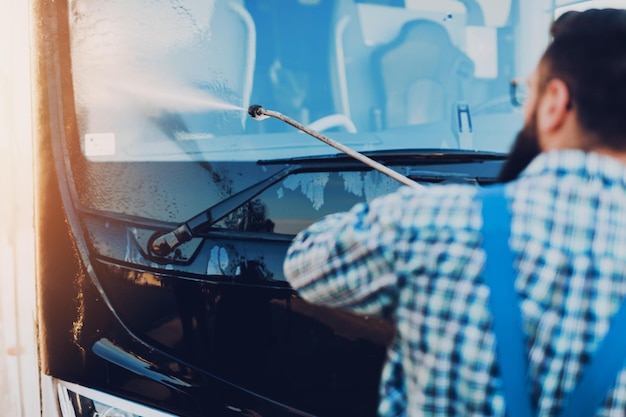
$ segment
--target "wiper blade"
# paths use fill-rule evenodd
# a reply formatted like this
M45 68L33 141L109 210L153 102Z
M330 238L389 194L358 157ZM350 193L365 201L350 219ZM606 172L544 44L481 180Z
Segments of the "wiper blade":
M476 161L499 160L503 160L508 158L508 154L504 153L483 151L474 151L450 149L399 149L395 150L366 151L362 153L382 163L396 162L399 160L409 162L417 162L427 160L433 161L452 162L456 161L461 162ZM327 155L319 155L300 157L265 160L258 161L259 164L266 165L298 163L307 163L332 160L337 161L350 161L352 158L344 154L331 154Z

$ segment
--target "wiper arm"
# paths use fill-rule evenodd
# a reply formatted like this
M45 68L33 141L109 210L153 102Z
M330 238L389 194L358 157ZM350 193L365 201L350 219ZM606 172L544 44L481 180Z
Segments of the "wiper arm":
M174 230L167 232L157 232L150 240L148 244L148 249L149 253L162 257L169 255L173 250L182 244L190 240L201 232L207 229L232 212L246 203L271 186L290 175L303 169L301 165L293 165L279 171L267 178L258 182L247 188L225 199L181 224Z
M248 202L268 188L289 176L300 172L325 171L351 168L352 164L331 159L321 159L323 160L304 162L300 164L292 164L268 177L236 193L194 216L178 226L174 230L155 233L148 243L148 253L160 257L166 257L180 245L189 241L200 233L208 229L222 219Z

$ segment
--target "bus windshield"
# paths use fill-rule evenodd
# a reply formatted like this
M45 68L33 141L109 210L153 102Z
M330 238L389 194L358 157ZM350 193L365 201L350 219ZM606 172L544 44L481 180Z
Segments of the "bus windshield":
M522 124L523 81L548 38L547 23L531 34L530 21L538 22L535 10L512 0L408 0L404 1L312 0L267 1L233 0L182 0L165 2L114 0L91 1L71 0L69 10L73 90L82 151L92 161L181 161L252 160L332 154L338 152L275 119L258 122L248 117L247 108L254 103L286 115L315 130L336 138L358 150L455 149L506 152ZM535 9L548 20L551 16L542 7Z

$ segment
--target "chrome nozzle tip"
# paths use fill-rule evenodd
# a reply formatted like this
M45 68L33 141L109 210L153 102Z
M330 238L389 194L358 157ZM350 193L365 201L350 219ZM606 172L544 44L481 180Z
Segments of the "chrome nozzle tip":
M248 107L248 113L253 119L258 120L262 120L267 118L270 117L266 115L265 116L263 107L261 105L257 105L255 104Z

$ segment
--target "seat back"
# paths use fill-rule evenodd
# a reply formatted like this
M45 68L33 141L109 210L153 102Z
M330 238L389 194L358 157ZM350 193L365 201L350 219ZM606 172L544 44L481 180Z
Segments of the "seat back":
M472 60L453 44L445 28L439 24L429 20L420 19L410 21L404 24L397 37L392 41L376 49L372 55L372 70L377 81L375 85L380 87L377 92L377 101L382 112L383 127L387 128L399 126L437 121L448 118L451 113L452 105L455 101L464 101L466 85L473 75L474 67Z
M431 49L444 48L439 58L436 53L430 53L430 59L440 59L449 55L462 58L462 52L454 45L463 45L467 10L463 3L453 0L442 0L435 2L420 0L419 4L409 7L394 7L375 4L358 3L353 0L339 0L335 10L333 37L333 58L331 62L331 73L336 111L353 121L359 131L374 129L436 118L434 114L418 117L415 110L410 117L404 115L388 124L385 120L388 116L387 107L395 107L401 84L390 79L394 73L388 66L394 66L399 69L416 68L423 64L418 64L420 51L411 52L413 47L422 48L417 44L412 44L416 37L425 36L426 42L434 41ZM436 108L445 107L449 89L440 87L426 74L403 81L403 87L411 91L409 99L404 105L418 108L417 98L428 96L430 100L442 102ZM468 57L459 61L459 68L471 74L472 64ZM422 28L415 30L412 22L431 22ZM424 64L422 68L431 67L435 64ZM437 32L429 35L430 30Z

